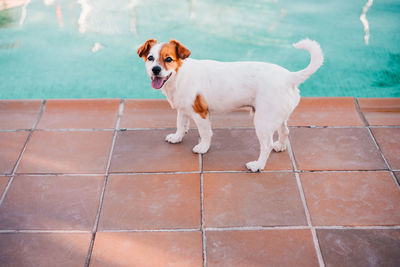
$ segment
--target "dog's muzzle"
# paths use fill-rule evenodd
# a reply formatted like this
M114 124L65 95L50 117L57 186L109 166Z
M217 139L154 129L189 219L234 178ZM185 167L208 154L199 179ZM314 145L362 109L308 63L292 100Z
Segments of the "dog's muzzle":
M164 77L153 76L151 77L152 81L152 86L154 89L158 89L162 88L162 87L167 81L171 76L172 74L171 72L168 76Z

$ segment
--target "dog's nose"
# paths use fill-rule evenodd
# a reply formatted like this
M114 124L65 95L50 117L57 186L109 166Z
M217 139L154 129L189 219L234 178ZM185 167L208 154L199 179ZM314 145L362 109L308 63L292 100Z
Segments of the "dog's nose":
M154 66L152 69L152 73L153 71L154 75L158 75L161 71L161 67L159 66Z

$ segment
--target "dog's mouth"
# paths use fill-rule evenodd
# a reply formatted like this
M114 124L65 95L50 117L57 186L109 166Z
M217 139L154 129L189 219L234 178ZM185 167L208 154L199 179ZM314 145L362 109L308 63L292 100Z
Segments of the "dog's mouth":
M171 72L169 75L165 77L161 77L153 76L151 77L152 81L151 83L153 88L156 89L160 89L165 84L172 74Z

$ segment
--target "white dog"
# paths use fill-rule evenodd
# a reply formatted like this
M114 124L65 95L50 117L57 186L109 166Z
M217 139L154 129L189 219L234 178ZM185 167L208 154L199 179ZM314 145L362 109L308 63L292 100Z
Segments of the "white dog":
M295 48L308 50L311 55L311 63L304 69L297 72L291 72L284 68L274 64L259 62L221 62L210 60L201 60L189 59L191 52L178 41L172 40L168 43L159 43L154 39L149 39L137 51L138 55L145 60L146 70L152 81L151 84L154 89L161 89L166 96L172 108L177 109L177 132L166 136L166 141L173 143L180 143L189 128L190 118L196 123L200 137L200 142L192 150L196 153L205 153L209 150L212 134L211 124L208 113L230 111L243 107L251 107L254 113L254 123L256 132L260 145L260 152L258 160L246 163L246 167L254 172L264 169L267 160L272 148L277 152L285 150L289 131L287 125L288 118L299 102L300 98L298 86L303 82L323 64L323 55L318 42L306 39L294 44ZM276 130L279 134L279 140L273 143L273 135Z

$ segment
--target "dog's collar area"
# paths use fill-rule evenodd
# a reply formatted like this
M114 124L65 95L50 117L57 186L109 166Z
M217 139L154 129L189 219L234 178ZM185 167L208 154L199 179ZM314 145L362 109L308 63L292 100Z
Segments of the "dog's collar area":
M152 83L152 87L155 89L159 89L163 87L163 85L167 82L170 77L171 77L172 73L171 72L168 76L164 77L152 76L151 78L152 82L150 83Z

